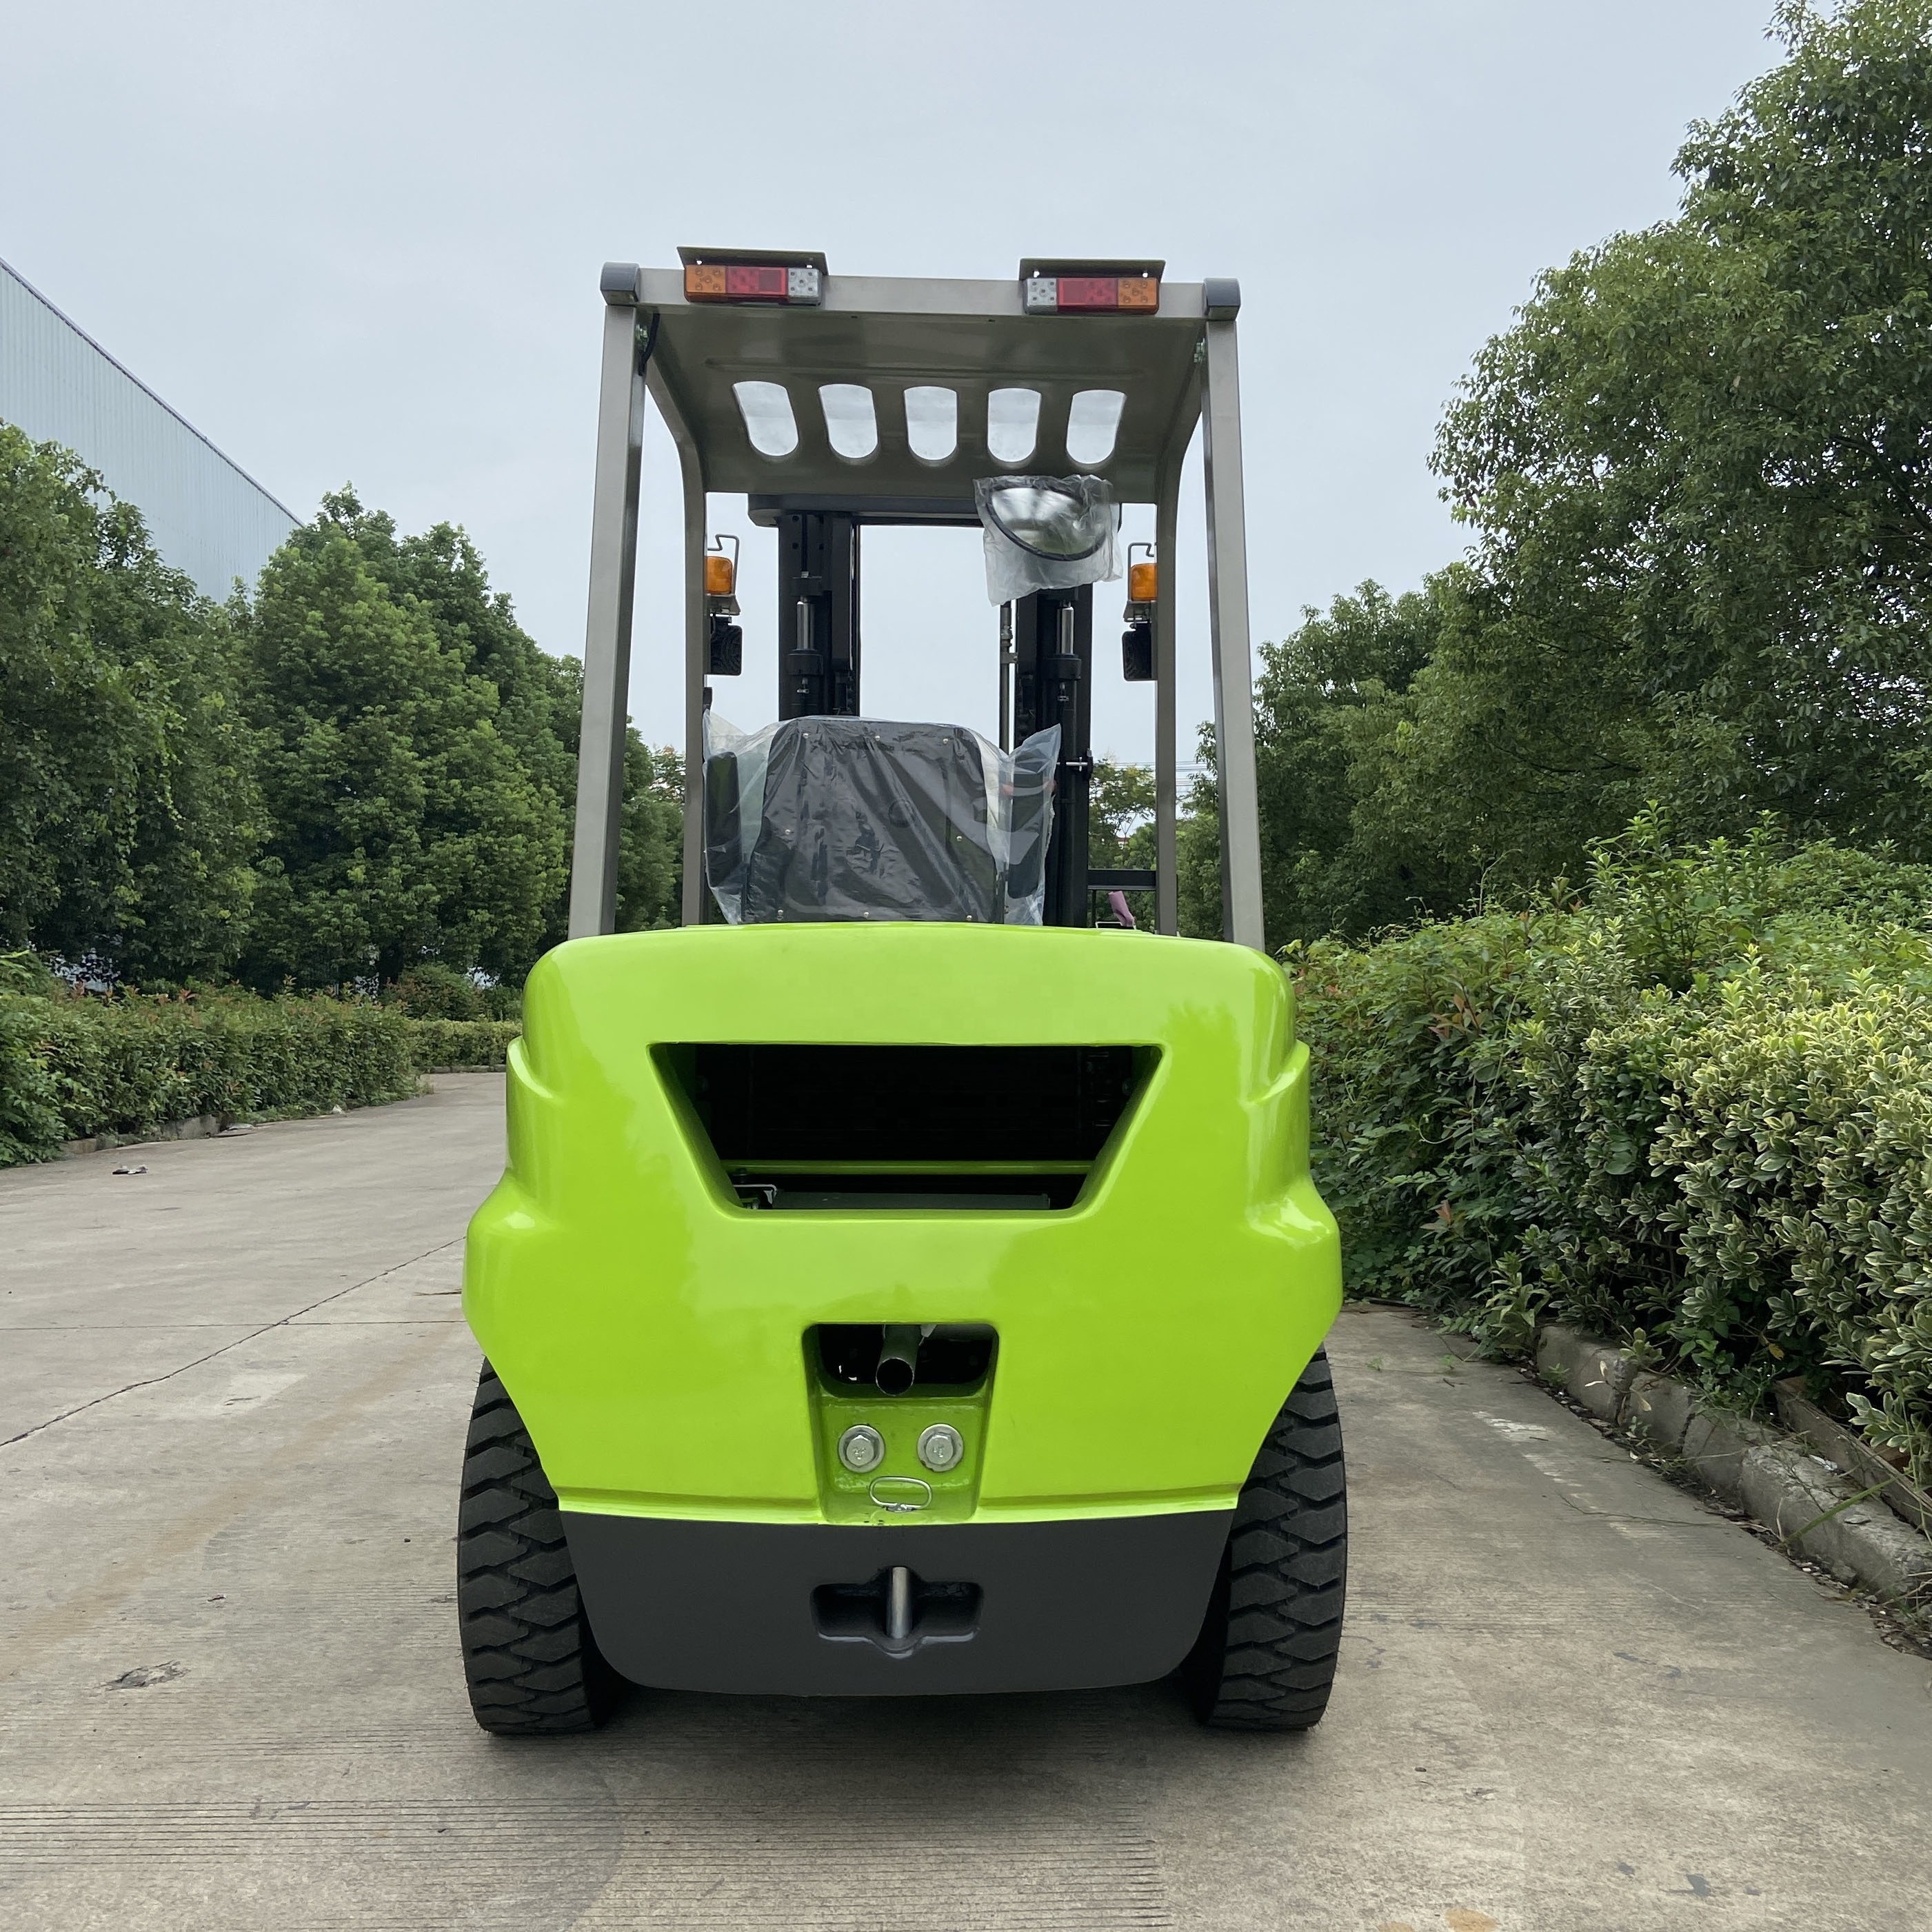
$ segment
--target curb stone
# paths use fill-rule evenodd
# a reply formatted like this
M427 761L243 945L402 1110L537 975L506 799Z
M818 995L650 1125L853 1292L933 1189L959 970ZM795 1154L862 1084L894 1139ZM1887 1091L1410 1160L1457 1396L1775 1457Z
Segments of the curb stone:
M1696 1413L1693 1394L1688 1386L1674 1378L1642 1371L1632 1378L1624 1399L1622 1418L1628 1431L1660 1447L1682 1445Z
M218 1114L202 1114L124 1133L107 1132L63 1142L60 1158L67 1158L128 1146L218 1136L232 1124Z
M1538 1377L1562 1388L1589 1412L1660 1452L1681 1458L1719 1496L1743 1508L1784 1541L1844 1583L1857 1583L1893 1604L1932 1593L1932 1540L1909 1527L1796 1438L1758 1423L1700 1405L1696 1390L1680 1381L1642 1370L1620 1348L1564 1324L1549 1322L1538 1330L1534 1360Z
M1692 1396L1689 1422L1682 1437L1676 1441L1654 1438L1655 1446L1669 1454L1678 1454L1710 1488L1732 1502L1742 1502L1745 1464L1752 1450L1777 1440L1776 1432L1752 1420L1720 1411L1699 1409Z
M1625 1388L1635 1366L1622 1351L1564 1324L1550 1323L1538 1328L1535 1355L1538 1372L1543 1379L1558 1384L1571 1397L1604 1420L1616 1422L1623 1403Z
M1870 1501L1846 1505L1846 1497L1858 1492L1821 1460L1781 1445L1755 1449L1746 1460L1742 1495L1752 1514L1784 1538L1797 1538L1802 1548L1843 1582L1856 1582L1892 1600L1907 1599L1932 1581L1932 1544Z

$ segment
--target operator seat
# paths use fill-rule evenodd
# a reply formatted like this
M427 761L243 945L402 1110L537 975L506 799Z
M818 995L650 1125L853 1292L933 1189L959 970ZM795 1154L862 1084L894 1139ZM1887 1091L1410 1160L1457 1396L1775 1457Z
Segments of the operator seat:
M738 760L729 754L712 758L706 772L708 869L715 880L745 870L740 914L745 923L838 920L1003 922L1008 896L1036 888L1036 881L1004 877L989 819L988 764L976 734L958 726L817 716L786 720L772 730L756 826L740 825ZM1026 870L1038 874L1037 839L1018 842L1029 856ZM1029 796L1022 806L1036 814L1040 802Z

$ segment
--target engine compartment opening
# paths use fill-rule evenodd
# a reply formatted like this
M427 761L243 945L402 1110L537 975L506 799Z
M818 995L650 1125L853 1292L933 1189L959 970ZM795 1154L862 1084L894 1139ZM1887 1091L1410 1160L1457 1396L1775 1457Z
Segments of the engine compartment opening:
M1129 1113L1157 1057L1157 1049L1118 1045L969 1046L685 1042L655 1049L662 1073L682 1092L744 1208L750 1210L1055 1211L1073 1206L1106 1144Z

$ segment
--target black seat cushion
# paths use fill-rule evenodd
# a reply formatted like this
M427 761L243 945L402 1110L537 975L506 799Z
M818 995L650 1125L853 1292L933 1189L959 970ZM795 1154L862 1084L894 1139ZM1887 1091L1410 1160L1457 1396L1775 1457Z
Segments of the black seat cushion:
M872 920L1000 922L1003 886L988 825L987 772L976 734L958 726L816 716L789 720L776 728L770 745L760 818L747 866L741 916L748 922Z

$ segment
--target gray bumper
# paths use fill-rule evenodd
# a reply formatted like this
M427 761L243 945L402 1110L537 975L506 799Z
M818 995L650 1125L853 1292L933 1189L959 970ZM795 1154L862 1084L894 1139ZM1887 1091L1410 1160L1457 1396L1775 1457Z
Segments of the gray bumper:
M1200 1628L1228 1535L1232 1513L1212 1511L1024 1523L874 1526L761 1525L633 1517L566 1510L563 1520L586 1611L599 1648L620 1674L644 1685L701 1691L812 1695L916 1695L1080 1688L1145 1682L1164 1676L1184 1658ZM887 1634L886 1577L896 1565L912 1571L910 1633L896 1640Z

